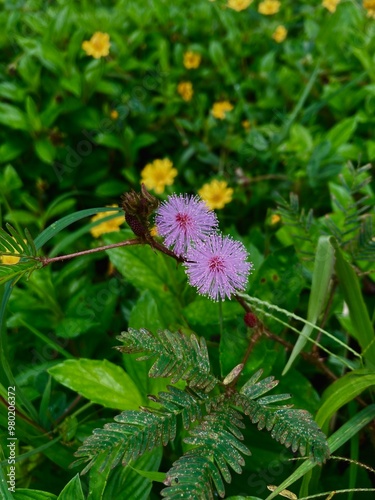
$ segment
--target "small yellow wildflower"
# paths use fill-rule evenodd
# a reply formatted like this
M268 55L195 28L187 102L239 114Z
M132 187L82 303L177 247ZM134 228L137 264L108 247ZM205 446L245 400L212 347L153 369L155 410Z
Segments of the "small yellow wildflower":
M108 34L100 32L95 32L89 41L85 40L82 44L82 49L85 51L87 55L91 56L96 59L103 57L108 56L110 47L110 38Z
M93 237L97 238L103 234L112 232L119 231L121 225L125 220L124 216L118 216L106 221L91 228L90 231ZM91 221L94 222L109 216L115 212L109 211L107 212L102 212L95 215L91 218ZM117 205L110 205L113 207L117 207Z
M249 120L243 120L241 123L242 127L247 131L250 130L251 126L251 124Z
M2 264L11 265L19 263L20 257L4 255L0 257L0 263ZM17 253L19 252L14 252Z
M259 4L258 8L258 12L264 15L271 15L275 14L280 11L281 2L277 0L264 0Z
M214 179L209 183L204 184L198 193L202 199L207 205L211 209L220 209L224 208L224 206L232 201L233 189L228 187L227 182Z
M188 81L183 81L178 84L177 90L178 94L182 97L182 99L188 102L192 99L194 93L192 83Z
M111 119L113 120L117 120L119 118L119 114L117 110L113 109L115 110L111 110L110 115Z
M340 2L340 0L323 0L322 5L324 7L330 12L333 13L336 11L337 6Z
M270 222L271 225L275 225L279 223L281 219L281 217L277 214L272 214Z
M223 120L226 116L226 113L232 110L233 109L233 105L228 101L221 101L214 103L211 113L214 117L215 118Z
M363 6L367 11L367 17L374 18L375 20L375 0L363 0Z
M286 39L288 31L287 30L283 25L279 25L275 30L272 36L272 37L277 43L281 43L282 42Z
M145 166L141 173L141 182L144 183L147 189L153 189L155 193L160 194L164 192L165 186L173 184L174 180L178 173L178 171L173 167L173 163L167 158L163 159L157 159L150 163Z
M251 4L253 0L228 0L228 2L227 6L232 9L238 12L246 9Z
M158 227L154 226L150 229L150 235L153 237L158 236L158 233L157 228Z
M183 59L183 63L186 69L194 69L198 68L201 62L201 55L198 53L192 51L188 51L184 53Z
M0 256L0 263L2 264L11 265L16 264L20 261L20 257L13 256L9 255L2 255L4 256ZM15 248L14 251L11 253L19 253ZM24 243L28 242L25 239L24 238ZM13 240L15 240L14 237Z

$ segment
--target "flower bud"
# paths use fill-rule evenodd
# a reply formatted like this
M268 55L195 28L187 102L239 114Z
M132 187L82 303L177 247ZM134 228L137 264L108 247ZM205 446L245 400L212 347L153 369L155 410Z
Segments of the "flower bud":
M246 325L250 328L254 328L257 324L258 322L257 318L255 314L251 312L247 312L244 317L244 321Z
M141 193L137 193L133 190L127 193L122 196L122 207L125 213L125 217L126 221L136 236L141 237L147 237L149 234L149 222L148 220L150 216L159 205L159 200L149 193L143 183L141 186Z

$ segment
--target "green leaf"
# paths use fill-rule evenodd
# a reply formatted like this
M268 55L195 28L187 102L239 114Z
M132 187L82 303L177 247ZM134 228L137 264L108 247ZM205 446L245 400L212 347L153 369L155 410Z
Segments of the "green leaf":
M332 454L355 435L375 418L375 404L373 404L361 411L354 417L348 421L328 439L328 443L331 454ZM299 467L286 479L279 485L277 489L268 496L265 500L270 500L276 497L282 490L287 488L316 466L316 464L310 459L308 459Z
M22 102L24 101L27 90L16 84L12 82L9 82L5 81L0 83L0 97L2 97L8 100L10 100L18 102Z
M6 165L2 172L0 172L0 191L7 194L14 190L19 189L23 184L21 179L12 165L8 164L10 165Z
M16 500L57 500L57 496L51 493L43 491L38 490L34 490L26 488L17 488L15 493L13 495L13 499Z
M166 477L166 473L160 472L150 472L142 470L140 470L130 466L132 470L133 470L139 474L139 475L148 479L151 481L159 482L163 483L164 482Z
M195 300L189 304L184 309L184 316L188 319L189 324L194 325L206 326L207 325L219 325L219 308L218 304L204 297L197 296ZM226 320L235 319L243 316L243 310L239 304L235 301L226 301L221 304L223 318Z
M123 499L149 500L152 487L152 481L160 481L164 473L156 472L160 465L163 453L161 446L151 451L145 453L131 464L135 467L119 467L114 470L109 478L107 486L104 492L103 498L114 499L125 498ZM97 500L93 495L89 500Z
M210 361L208 355L208 351L204 337L198 338L193 334L188 336L180 331L174 332L167 330L160 330L156 333L152 333L144 328L137 330L130 328L124 332L117 338L123 343L117 349L122 352L131 354L138 353L143 354L138 360L147 360L151 358L155 359L149 373L150 377L160 378L170 377L173 384L180 380L187 381L189 387L207 392L211 391L219 381L210 373Z
M348 141L355 131L357 127L357 120L356 116L348 118L342 120L329 131L325 136L326 140L330 141L333 148L337 148Z
M312 324L316 324L322 311L327 299L330 286L330 282L333 270L334 260L334 250L330 241L330 237L324 236L319 238L315 259L311 289L308 307L307 319L311 324L305 324L282 373L284 376L290 368L297 357L304 347L314 328Z
M20 278L25 275L28 275L34 270L41 266L41 264L37 264L33 261L26 262L21 262L14 264L10 265L2 264L0 262L0 285L2 285L9 281L21 279Z
M112 211L118 211L118 209L109 207L103 208L95 208L82 210L68 215L57 221L53 223L40 234L35 240L35 244L37 249L39 249L48 241L57 234L70 225L84 218L92 216L98 213Z
M12 105L5 103L0 103L0 123L5 126L13 129L27 131L29 127L26 116L20 109Z
M130 313L129 323L129 327L135 329L146 328L151 331L157 331L161 329L172 328L173 325L178 323L178 319L177 308L174 304L175 298L171 295L169 300L162 299L156 294L147 290L142 292L138 300ZM128 354L124 356L124 365L127 372L139 388L142 394L155 394L166 390L167 386L170 382L169 378L162 379L160 378L149 378L148 373L153 363L152 360L146 360L141 363L136 361L137 355L132 355Z
M298 304L301 291L304 285L304 278L302 272L302 267L296 254L292 247L288 247L276 251L269 255L251 280L250 293L255 296L289 311L293 311ZM284 327L274 319L265 317L264 321L269 329L275 333L281 332ZM277 312L274 316L278 316Z
M375 385L375 374L365 369L361 369L348 373L330 385L323 394L321 406L316 416L316 421L320 427L328 430L328 425L331 418L341 407L348 403L368 388Z
M95 141L98 145L107 146L108 148L117 149L123 152L124 152L125 148L125 144L117 135L109 133L100 133L96 136Z
M42 125L38 112L35 102L29 94L26 99L26 111L29 122L31 126L32 131L37 132L41 131Z
M0 163L5 163L13 160L19 156L27 147L27 142L18 137L11 136L13 137L7 137L7 141L0 145Z
M80 394L94 403L100 404L106 407L124 410L127 409L137 409L143 402L142 398L137 388L131 378L118 366L106 360L93 360L81 358L77 360L67 360L49 369L48 372L59 382L63 385Z
M13 496L11 493L8 489L9 485L6 481L10 478L5 476L5 473L6 469L1 467L0 468L0 493L3 500L11 500L15 498L15 493Z
M335 239L331 237L331 242L335 249L336 262L335 267L340 287L343 293L345 301L349 309L351 321L353 329L352 335L356 338L360 345L366 362L370 367L375 367L375 334L373 326L371 322L367 308L363 298L358 279L351 265L345 259Z
M56 154L56 149L48 138L43 138L35 140L34 145L35 151L37 155L44 163L51 164L55 158Z
M63 489L59 495L57 500L86 500L83 494L82 487L80 479L79 474L76 474L67 484Z

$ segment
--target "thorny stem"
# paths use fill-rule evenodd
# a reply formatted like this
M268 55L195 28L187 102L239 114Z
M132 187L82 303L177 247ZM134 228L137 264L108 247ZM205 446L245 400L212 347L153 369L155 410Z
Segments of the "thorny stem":
M71 259L77 257L111 249L119 247L136 245L148 243L152 247L172 257L178 261L176 262L183 262L184 260L176 255L163 245L151 237L146 240L140 238L136 238L129 240L124 241L117 243L94 248L82 251L50 258L48 257L37 257L36 260L41 261L44 267L52 263Z
M138 237L134 239L125 241L109 245L107 245L70 254L63 255L50 258L48 257L38 257L37 260L42 261L43 267L48 265L52 263L67 260L84 255L86 255L118 247L125 246L135 245L143 243Z

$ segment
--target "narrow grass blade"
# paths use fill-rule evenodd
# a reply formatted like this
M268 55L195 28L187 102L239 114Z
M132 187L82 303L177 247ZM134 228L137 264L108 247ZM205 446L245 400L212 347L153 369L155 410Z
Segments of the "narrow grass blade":
M310 324L305 324L301 333L295 345L288 361L281 375L285 375L290 368L297 357L304 347L309 336L310 336L326 302L330 285L334 262L334 250L330 241L330 237L323 236L319 238L316 253L312 281L311 291L309 301L307 319Z
M330 385L323 394L322 403L318 411L315 420L325 433L326 432L331 418L340 408L351 401L369 387L375 386L375 373L365 369L361 369L348 373Z
M333 453L360 431L364 427L375 418L375 403L362 410L354 417L347 422L327 440L328 442L331 453ZM287 489L289 487L296 481L302 477L316 465L311 459L308 459L299 467L285 480L279 485L277 489L268 496L265 500L270 500L276 497L283 489Z
M89 217L102 212L117 211L118 213L118 208L112 207L105 207L103 208L95 208L82 210L68 215L57 221L53 223L40 234L35 240L35 245L37 249L40 249L44 244L61 231L70 225L86 217Z
M375 368L375 334L365 302L364 302L358 278L349 262L346 261L335 239L331 237L332 243L335 249L336 262L335 267L337 276L339 280L339 284L350 313L350 317L353 329L353 332L350 332L358 342L362 349L363 356L368 367Z

